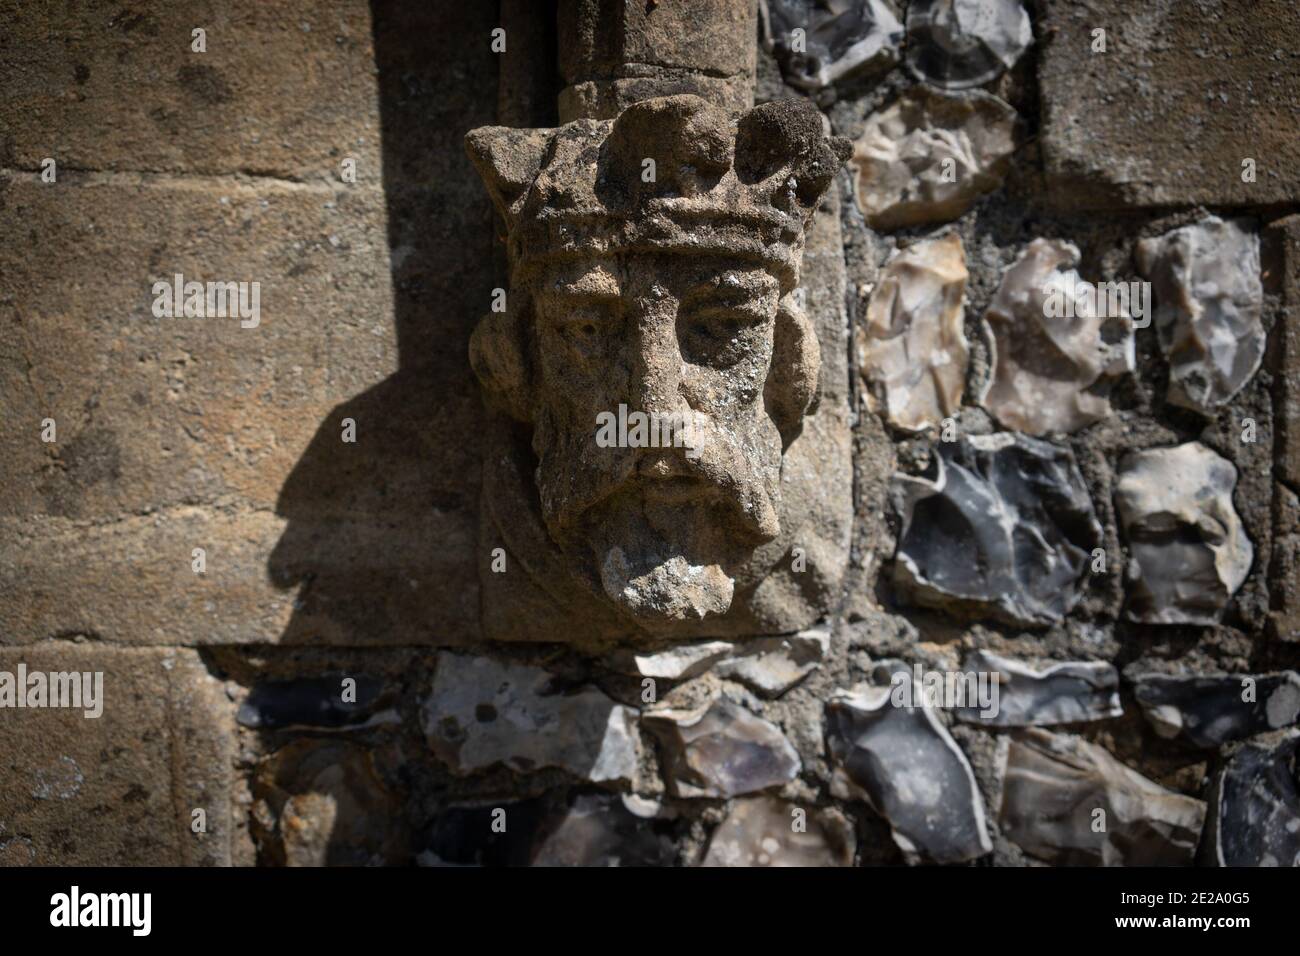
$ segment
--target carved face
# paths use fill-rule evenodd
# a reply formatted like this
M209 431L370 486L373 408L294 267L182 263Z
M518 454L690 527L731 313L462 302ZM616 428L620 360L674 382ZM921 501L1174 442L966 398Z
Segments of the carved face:
M758 265L733 257L642 253L546 267L533 290L538 412L534 437L543 517L552 536L606 598L640 619L695 620L728 610L737 568L758 544L777 535L782 436L764 401L773 357L781 290L777 278ZM673 424L689 421L694 428L689 445L664 440ZM601 424L631 422L613 440L598 441Z
M850 149L848 141L827 136L816 108L800 99L763 104L737 118L695 96L683 95L642 100L608 121L579 120L554 130L483 128L467 135L467 148L505 222L511 277L509 309L484 316L470 342L471 361L491 403L518 425L485 461L485 525L490 541L500 540L536 586L521 598L515 581L488 570L484 593L502 593L530 611L503 615L493 634L575 640L572 627L531 626L539 607L618 640L635 632L677 637L753 626L787 620L772 609L797 589L773 576L789 535L779 498L783 455L799 433L817 387L820 352L812 324L793 300L808 223ZM526 460L525 429L537 463L534 475ZM800 480L817 480L806 467Z

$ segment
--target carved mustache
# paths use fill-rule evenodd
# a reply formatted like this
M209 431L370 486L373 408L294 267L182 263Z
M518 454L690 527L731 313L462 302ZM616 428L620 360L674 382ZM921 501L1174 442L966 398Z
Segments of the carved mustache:
M699 441L693 449L678 447L597 448L583 435L580 446L556 449L562 469L559 484L564 490L544 509L554 533L574 528L599 505L621 494L630 493L670 503L713 502L727 509L754 535L767 541L779 534L779 518L774 501L758 469L735 441L706 419L702 427ZM539 467L539 479L546 468Z

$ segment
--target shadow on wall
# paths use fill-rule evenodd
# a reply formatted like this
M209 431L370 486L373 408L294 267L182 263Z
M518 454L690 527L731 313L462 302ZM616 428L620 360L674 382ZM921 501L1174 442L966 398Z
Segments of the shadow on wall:
M302 587L281 643L364 646L457 643L473 640L478 630L478 592L475 551L483 410L467 358L468 338L494 287L492 209L460 143L468 129L496 122L497 58L487 42L498 18L494 3L415 4L392 0L371 0L373 34L380 101L383 170L399 364L398 372L332 410L280 490L276 509L289 523L268 561L269 577L278 588ZM343 442L345 418L355 421L355 443Z

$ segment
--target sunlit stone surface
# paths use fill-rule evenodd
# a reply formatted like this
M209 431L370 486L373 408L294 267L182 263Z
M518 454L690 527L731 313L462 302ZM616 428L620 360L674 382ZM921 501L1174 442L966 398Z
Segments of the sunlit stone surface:
M1075 267L1080 253L1072 243L1035 238L1008 269L985 316L995 339L994 373L981 402L1005 427L1034 435L1074 431L1111 414L1105 387L1110 379L1135 369L1133 337L1128 314L1107 315L1111 303L1104 294L1099 302L1095 285L1084 285Z
M896 5L880 0L837 0L829 4L812 0L761 0L764 42L775 54L786 82L804 90L819 90L853 74L887 68L898 62L904 31ZM794 49L794 30L802 30L803 53Z
M1160 345L1170 365L1169 400L1176 404L1209 413L1237 394L1260 366L1267 338L1261 322L1262 296L1259 237L1243 223L1211 217L1137 244L1136 259L1140 271L1154 284L1155 323Z
M1174 447L1154 448L1131 453L1120 462L1115 499L1129 554L1127 616L1133 620L1156 624L1217 623L1226 604L1247 577L1253 558L1253 548L1231 499L1238 476L1234 465L1202 444L1191 442Z
M918 77L951 90L981 85L992 80L1014 65L1033 40L1031 21L1020 0L912 0L907 13L908 65Z
M431 750L457 774L462 776L500 763L521 773L548 767L562 768L577 777L595 782L634 779L640 755L640 738L636 728L637 711L616 703L593 686L565 694L550 673L537 667L476 656L442 653L438 659L433 685L421 708L421 723Z
M852 163L857 167L856 202L871 227L883 230L950 221L964 213L980 195L999 187L1015 147L1016 112L1002 100L978 90L964 95L947 94L918 85L907 90L896 102L870 117L854 146Z
M961 239L954 233L938 239L919 242L895 254L888 262L868 304L865 323L858 330L859 363L875 403L882 407L888 421L897 428L915 431L936 425L960 409L970 352L963 328L963 301L968 274Z

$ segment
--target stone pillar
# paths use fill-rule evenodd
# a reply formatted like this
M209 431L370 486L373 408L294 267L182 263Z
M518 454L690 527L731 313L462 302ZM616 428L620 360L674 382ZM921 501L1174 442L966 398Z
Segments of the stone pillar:
M1273 547L1270 571L1273 634L1278 639L1291 642L1300 641L1300 576L1296 573L1300 560L1300 216L1293 215L1270 225L1266 233L1274 256L1273 269L1282 304L1282 316L1273 330L1277 362L1274 404L1277 431L1274 449Z
M738 115L753 105L757 41L756 0L560 0L558 9L559 67L565 85L558 98L561 124L580 118L610 119L632 103L652 97L691 92Z

